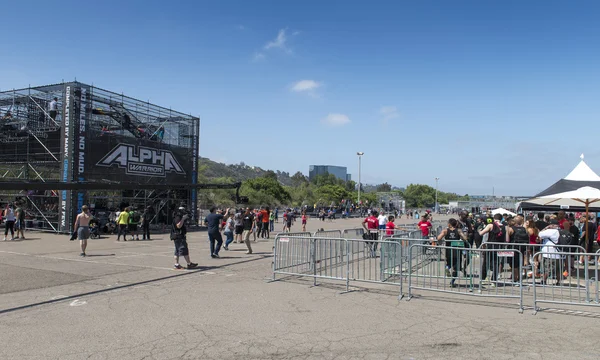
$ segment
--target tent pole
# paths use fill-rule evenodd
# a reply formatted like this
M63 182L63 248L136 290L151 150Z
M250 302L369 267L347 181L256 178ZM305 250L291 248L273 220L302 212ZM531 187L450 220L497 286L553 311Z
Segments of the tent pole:
M586 247L586 252L587 252L589 241L588 223L589 221L589 202L587 199L585 203L586 209L586 227L585 231L586 237L586 243L585 241Z

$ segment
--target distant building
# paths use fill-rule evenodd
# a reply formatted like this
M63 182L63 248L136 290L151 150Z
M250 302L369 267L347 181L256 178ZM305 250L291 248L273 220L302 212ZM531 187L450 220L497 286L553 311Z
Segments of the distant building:
M350 175L347 173L347 169L346 167L326 165L309 165L309 180L313 180L316 176L320 175L331 174L337 178L344 181L348 181L350 179Z
M346 182L351 181L351 174L347 174L346 177L346 181L348 181Z

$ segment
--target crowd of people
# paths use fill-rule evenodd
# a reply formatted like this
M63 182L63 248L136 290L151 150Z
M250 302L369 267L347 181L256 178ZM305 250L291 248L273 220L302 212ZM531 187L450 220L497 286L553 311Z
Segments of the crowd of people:
M512 216L508 214L482 214L476 217L465 211L459 213L458 219L450 219L446 228L438 234L435 240L442 241L449 247L456 247L456 250L447 248L445 253L447 275L455 278L458 272L466 272L471 256L465 249L476 248L483 248L501 250L510 250L513 254L509 265L511 269L513 281L518 282L522 276L541 276L544 283L550 277L558 283L571 272L575 271L576 263L583 264L586 260L593 265L592 258L585 259L583 255L576 255L582 247L585 253L593 253L595 243L600 242L597 221L594 217L587 218L585 213L569 214L562 210L552 214L543 213ZM491 252L481 260L481 275L483 282L490 282L492 287L503 267L496 253ZM419 224L423 238L429 238L431 226L424 218ZM560 254L567 251L573 255ZM453 278L451 285L455 286ZM522 274L519 269L524 269ZM531 272L526 271L530 268Z

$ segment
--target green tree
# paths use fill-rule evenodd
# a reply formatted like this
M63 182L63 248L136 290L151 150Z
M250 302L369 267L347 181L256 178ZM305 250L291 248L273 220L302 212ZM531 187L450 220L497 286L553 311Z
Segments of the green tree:
M268 205L271 206L286 205L290 203L292 199L290 194L277 180L270 177L263 177L259 178L244 181L240 190L241 195L248 196L250 204L254 206Z
M267 170L263 176L264 178L268 178L272 179L276 181L278 180L278 176L274 171L270 170Z
M332 202L336 204L340 203L342 199L349 198L349 193L342 185L336 185L329 184L318 187L314 193L318 199L320 203L323 203L327 205L331 204Z
M300 186L304 184L308 184L308 181L306 177L302 173L298 171L291 177L291 179L293 186Z
M387 183L380 184L376 186L376 191L379 192L389 192L392 190L392 186L386 182Z

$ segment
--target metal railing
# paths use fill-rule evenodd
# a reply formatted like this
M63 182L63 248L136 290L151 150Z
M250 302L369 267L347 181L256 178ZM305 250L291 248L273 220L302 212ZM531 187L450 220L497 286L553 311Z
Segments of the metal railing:
M586 253L582 247L573 245L552 245L545 247L536 244L484 243L479 249L471 248L468 242L442 240L438 242L433 236L425 239L412 233L413 238L386 235L376 240L326 237L318 232L312 235L308 233L297 234L283 233L276 236L274 245L273 280L279 275L299 276L312 278L314 286L325 279L345 282L347 292L352 282L387 284L399 287L399 299L404 295L404 281L408 284L408 299L414 297L416 290L420 290L487 298L517 299L518 311L523 313L525 297L536 313L541 310L540 304L580 305L600 307L600 270L597 264L600 259L600 253ZM341 232L329 232L325 235L341 234L347 237L364 234L363 229L348 229ZM581 265L576 261L579 256L583 259Z
M410 247L410 259L408 267L409 274L408 279L408 300L412 298L414 289L481 297L509 298L518 300L519 312L523 313L523 290L518 279L513 280L507 277L497 276L502 270L498 264L498 258L502 256L502 250L494 249L468 249L458 246L436 246L437 251L433 254L426 251L430 248L426 245L416 244ZM490 268L494 273L491 282L487 283L483 281L482 271L489 270L476 265L474 261L466 261L474 255L489 259ZM520 274L522 270L521 264L513 263L512 269Z
M273 281L277 275L289 275L313 278L313 283L317 286L317 279L326 279L344 281L346 285L346 291L349 291L350 282L363 282L394 285L402 287L402 280L396 270L401 268L401 256L396 255L402 251L398 242L383 240L369 240L288 236L284 234L280 234L275 237L273 268ZM400 298L403 290L400 288Z
M568 252L556 252L542 251L535 254L539 261L539 283L537 280L533 282L533 292L534 314L543 309L538 306L541 303L600 307L599 280L599 271L597 263L600 258L600 253L582 253L578 255L583 257L583 264L575 264L570 268L568 258L574 253Z

